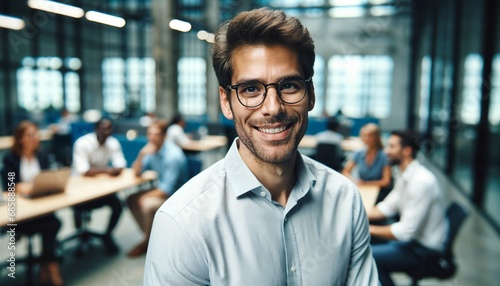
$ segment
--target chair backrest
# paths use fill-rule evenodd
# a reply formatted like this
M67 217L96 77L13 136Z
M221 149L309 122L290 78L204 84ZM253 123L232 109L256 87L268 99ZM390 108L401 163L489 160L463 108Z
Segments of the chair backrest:
M333 169L338 171L341 169L342 161L342 153L341 148L338 144L322 143L318 143L316 149L316 154L315 159L319 162Z
M189 156L187 158L188 163L189 175L189 179L195 176L199 173L201 172L202 166L202 161L201 159Z
M468 215L466 211L461 205L454 201L448 208L446 214L449 224L449 228L447 237L445 243L445 253L450 254L452 253L452 249L453 243L458 232L465 219Z
M453 201L447 210L446 215L449 225L448 233L445 242L445 247L444 252L435 252L428 254L417 268L406 272L406 273L412 277L413 281L413 285L417 285L417 281L422 278L431 277L442 279L449 279L455 274L457 266L454 262L452 248L456 236L467 215L467 211L459 204Z

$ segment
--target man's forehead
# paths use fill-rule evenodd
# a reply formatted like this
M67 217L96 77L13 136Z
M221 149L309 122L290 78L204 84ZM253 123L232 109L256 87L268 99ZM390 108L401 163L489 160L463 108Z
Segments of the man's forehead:
M112 127L112 122L109 120L103 120L103 121L99 123L99 128L103 129L107 129Z
M390 136L388 141L393 144L397 144L400 145L401 141L399 136L395 135L392 135Z
M259 80L263 81L267 76L274 74L283 77L300 76L300 67L298 57L296 51L284 45L268 45L258 44L239 47L234 51L231 58L232 66L232 79L238 79L238 81L251 80Z

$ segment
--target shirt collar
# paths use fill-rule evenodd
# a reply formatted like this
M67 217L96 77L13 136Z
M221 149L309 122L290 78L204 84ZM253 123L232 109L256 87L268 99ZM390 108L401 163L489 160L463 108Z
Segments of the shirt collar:
M249 192L253 192L257 194L264 188L242 159L238 151L237 145L238 137L233 142L225 158L224 162L226 171L228 175L228 179L237 198L238 197ZM296 165L298 178L290 196L297 200L303 197L308 191L314 187L316 179L304 161L300 153L297 157Z
M240 139L236 138L233 142L225 157L224 163L226 171L228 175L228 179L236 196L238 197L246 193L259 188L262 186L261 184L247 166L242 159L238 151L237 142Z
M401 175L401 179L406 181L410 179L416 170L419 168L420 164L417 160L413 160L407 167Z

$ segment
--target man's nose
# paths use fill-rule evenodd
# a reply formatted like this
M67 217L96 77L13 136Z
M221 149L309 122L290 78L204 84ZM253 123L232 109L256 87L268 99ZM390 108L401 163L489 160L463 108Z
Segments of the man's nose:
M273 85L267 87L267 93L264 101L262 105L262 110L264 114L274 115L279 113L284 107L284 103L279 96L277 86Z

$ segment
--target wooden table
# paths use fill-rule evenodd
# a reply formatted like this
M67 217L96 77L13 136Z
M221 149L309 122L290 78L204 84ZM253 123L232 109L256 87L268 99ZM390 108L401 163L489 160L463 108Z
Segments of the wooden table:
M74 176L70 178L64 193L57 194L31 199L27 199L18 195L16 197L16 213L15 222L10 222L7 213L7 205L5 204L0 206L0 226L4 226L10 223L15 223L34 218L68 207L84 202L93 200L132 187L148 182L156 178L156 173L152 172L145 172L142 177L136 177L132 169L124 169L120 176L114 177L107 175L99 175L94 177ZM5 198L7 193L3 193Z
M377 198L380 191L380 188L377 186L361 185L363 186L358 186L359 191L363 202L364 207L366 211L370 210L375 204Z
M363 148L364 144L362 141L359 137L350 137L343 140L342 139L341 146L342 150L349 152L358 150L362 148ZM317 145L317 141L314 135L305 135L299 144L299 148L314 149Z
M13 136L0 136L0 150L6 150L10 148L13 144L14 140ZM43 130L39 130L40 140L43 141L47 141L51 140L53 135L53 131L49 129L45 129Z
M209 135L199 140L191 140L186 144L182 145L182 149L186 151L195 152L209 151L217 149L223 147L227 145L227 140L226 136L218 135Z

